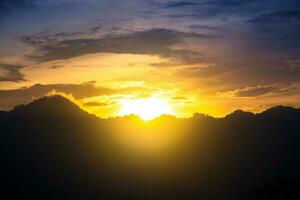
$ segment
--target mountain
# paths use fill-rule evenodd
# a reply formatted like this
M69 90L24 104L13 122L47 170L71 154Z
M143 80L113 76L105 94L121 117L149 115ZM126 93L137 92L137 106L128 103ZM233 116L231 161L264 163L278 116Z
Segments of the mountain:
M135 117L131 117L108 119L100 119L83 111L79 107L63 97L54 96L39 99L27 105L19 106L9 112L0 112L0 156L1 160L0 171L0 185L2 196L8 195L11 199L172 199L284 199L299 198L300 180L300 123L300 110L282 106L275 107L258 114L254 114L238 110L223 118L217 119L205 115L195 114L191 119L180 119L170 116L164 116L146 123Z
M14 116L30 118L40 118L38 119L52 117L57 119L60 118L60 119L67 118L88 118L92 116L82 110L78 106L67 99L61 96L57 95L57 96L46 97L36 100L29 104L25 105L21 105L17 106L10 112L9 113Z

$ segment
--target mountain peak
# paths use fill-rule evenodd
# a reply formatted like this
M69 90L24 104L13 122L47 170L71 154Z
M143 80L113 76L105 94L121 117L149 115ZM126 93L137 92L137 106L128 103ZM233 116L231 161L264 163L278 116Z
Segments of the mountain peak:
M229 119L238 119L251 118L255 116L256 115L251 112L247 112L239 109L237 110L236 110L233 112L229 114L224 118Z
M267 118L277 118L280 119L289 117L287 116L294 118L298 118L300 116L299 112L300 110L292 107L286 106L277 106L266 110L260 114L258 114L262 117Z
M263 112L263 113L274 112L293 112L297 111L297 109L292 107L279 105L280 106L277 106L270 108Z
M20 105L15 107L11 113L18 115L29 117L29 116L34 117L50 116L61 117L73 117L85 114L87 114L85 111L81 110L81 108L71 101L64 97L59 95L54 95L56 96L50 96L44 97L40 99L34 100L33 102L26 105Z
M39 99L35 100L32 102L26 105L19 105L14 108L14 111L16 111L29 108L40 108L45 106L49 107L56 106L60 107L69 106L75 106L71 101L64 97L59 95L54 95L56 96L46 96Z

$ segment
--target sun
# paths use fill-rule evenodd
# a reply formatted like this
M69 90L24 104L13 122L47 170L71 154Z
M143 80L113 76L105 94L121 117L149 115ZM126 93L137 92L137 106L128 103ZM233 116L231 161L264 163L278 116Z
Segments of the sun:
M119 115L123 116L126 115L135 114L139 116L144 120L150 120L155 118L163 114L173 114L173 110L170 104L166 101L162 99L158 98L151 97L151 98L138 99L130 100L122 100L120 103L122 108L121 109L119 113Z

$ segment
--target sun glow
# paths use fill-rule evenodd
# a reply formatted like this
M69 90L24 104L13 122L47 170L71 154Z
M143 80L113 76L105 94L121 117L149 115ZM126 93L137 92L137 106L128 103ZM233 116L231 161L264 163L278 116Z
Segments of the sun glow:
M146 120L150 120L163 114L173 114L173 110L171 106L164 100L159 98L155 98L153 97L151 98L142 99L126 100L122 100L120 103L122 107L119 114L122 116L126 115L135 114L139 116L143 119Z

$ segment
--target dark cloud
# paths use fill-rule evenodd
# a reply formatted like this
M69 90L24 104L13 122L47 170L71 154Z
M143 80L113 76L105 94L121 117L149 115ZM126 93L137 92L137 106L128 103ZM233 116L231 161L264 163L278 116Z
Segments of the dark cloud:
M21 41L27 44L29 44L33 46L38 47L42 46L56 43L60 41L75 38L86 36L97 33L102 27L103 26L95 26L90 28L86 31L69 32L65 31L56 33L51 33L51 31L44 31L39 33L33 34L29 36L23 36L21 39Z
M289 95L298 94L300 90L299 86L290 84L277 84L273 85L267 85L248 87L242 89L238 89L230 91L231 90L227 91L221 92L221 94L230 94L234 96L235 97L242 97L248 98L264 96L272 97L277 96L282 96Z
M88 54L97 53L137 54L148 55L157 55L163 57L176 59L183 63L200 63L204 62L206 58L201 53L186 49L172 49L174 45L180 44L187 38L213 39L217 36L195 33L191 32L191 33L165 29L154 29L137 32L132 32L127 34L109 35L96 39L89 39L55 40L51 40L48 38L44 38L36 37L35 35L27 37L23 37L22 41L35 47L36 47L36 51L34 55L29 55L29 57L38 61L49 61L54 60L67 59Z
M266 24L291 23L295 22L300 24L300 11L288 11L284 12L279 12L268 14L266 14L260 15L250 20L248 20L248 22L257 24L261 24L265 25Z
M273 85L269 86L263 86L248 88L243 90L239 90L236 92L236 96L241 97L254 97L264 95L273 92L273 93L278 91L279 90L283 88L278 85Z
M6 64L1 64L0 62L0 82L8 81L10 82L14 82L25 81L24 76L19 70L25 66L18 65Z
M0 108L6 110L10 109L14 106L19 104L30 103L33 99L40 98L44 96L48 93L52 91L60 92L64 93L71 94L77 99L88 97L110 94L117 92L112 89L105 88L99 87L94 86L93 82L89 82L81 84L54 84L46 85L38 84L28 87L18 89L10 90L0 90Z
M163 4L161 8L177 8L188 7L198 5L198 3L187 1L179 1L177 2L168 2Z
M78 84L51 84L49 85L37 84L30 87L23 88L12 90L0 90L0 99L7 98L13 98L17 96L22 97L30 96L31 98L35 97L39 97L44 95L54 90L57 92L61 92L69 94L71 94L77 99L107 94L111 94L115 92L114 90L106 88L98 87L97 87L92 83L94 82L86 82L88 83Z
M231 7L235 7L249 4L257 2L257 0L206 0L202 1L182 1L172 2L163 3L161 7L161 8L170 9L182 9L199 8L203 7L213 9L221 7L226 8Z
M95 33L99 31L99 30L103 28L102 26L96 26L89 29L90 34L91 33Z
M245 5L249 4L254 3L257 1L255 0L209 0L211 1L207 1L203 4L208 5L212 5L220 7L233 7L238 6Z

